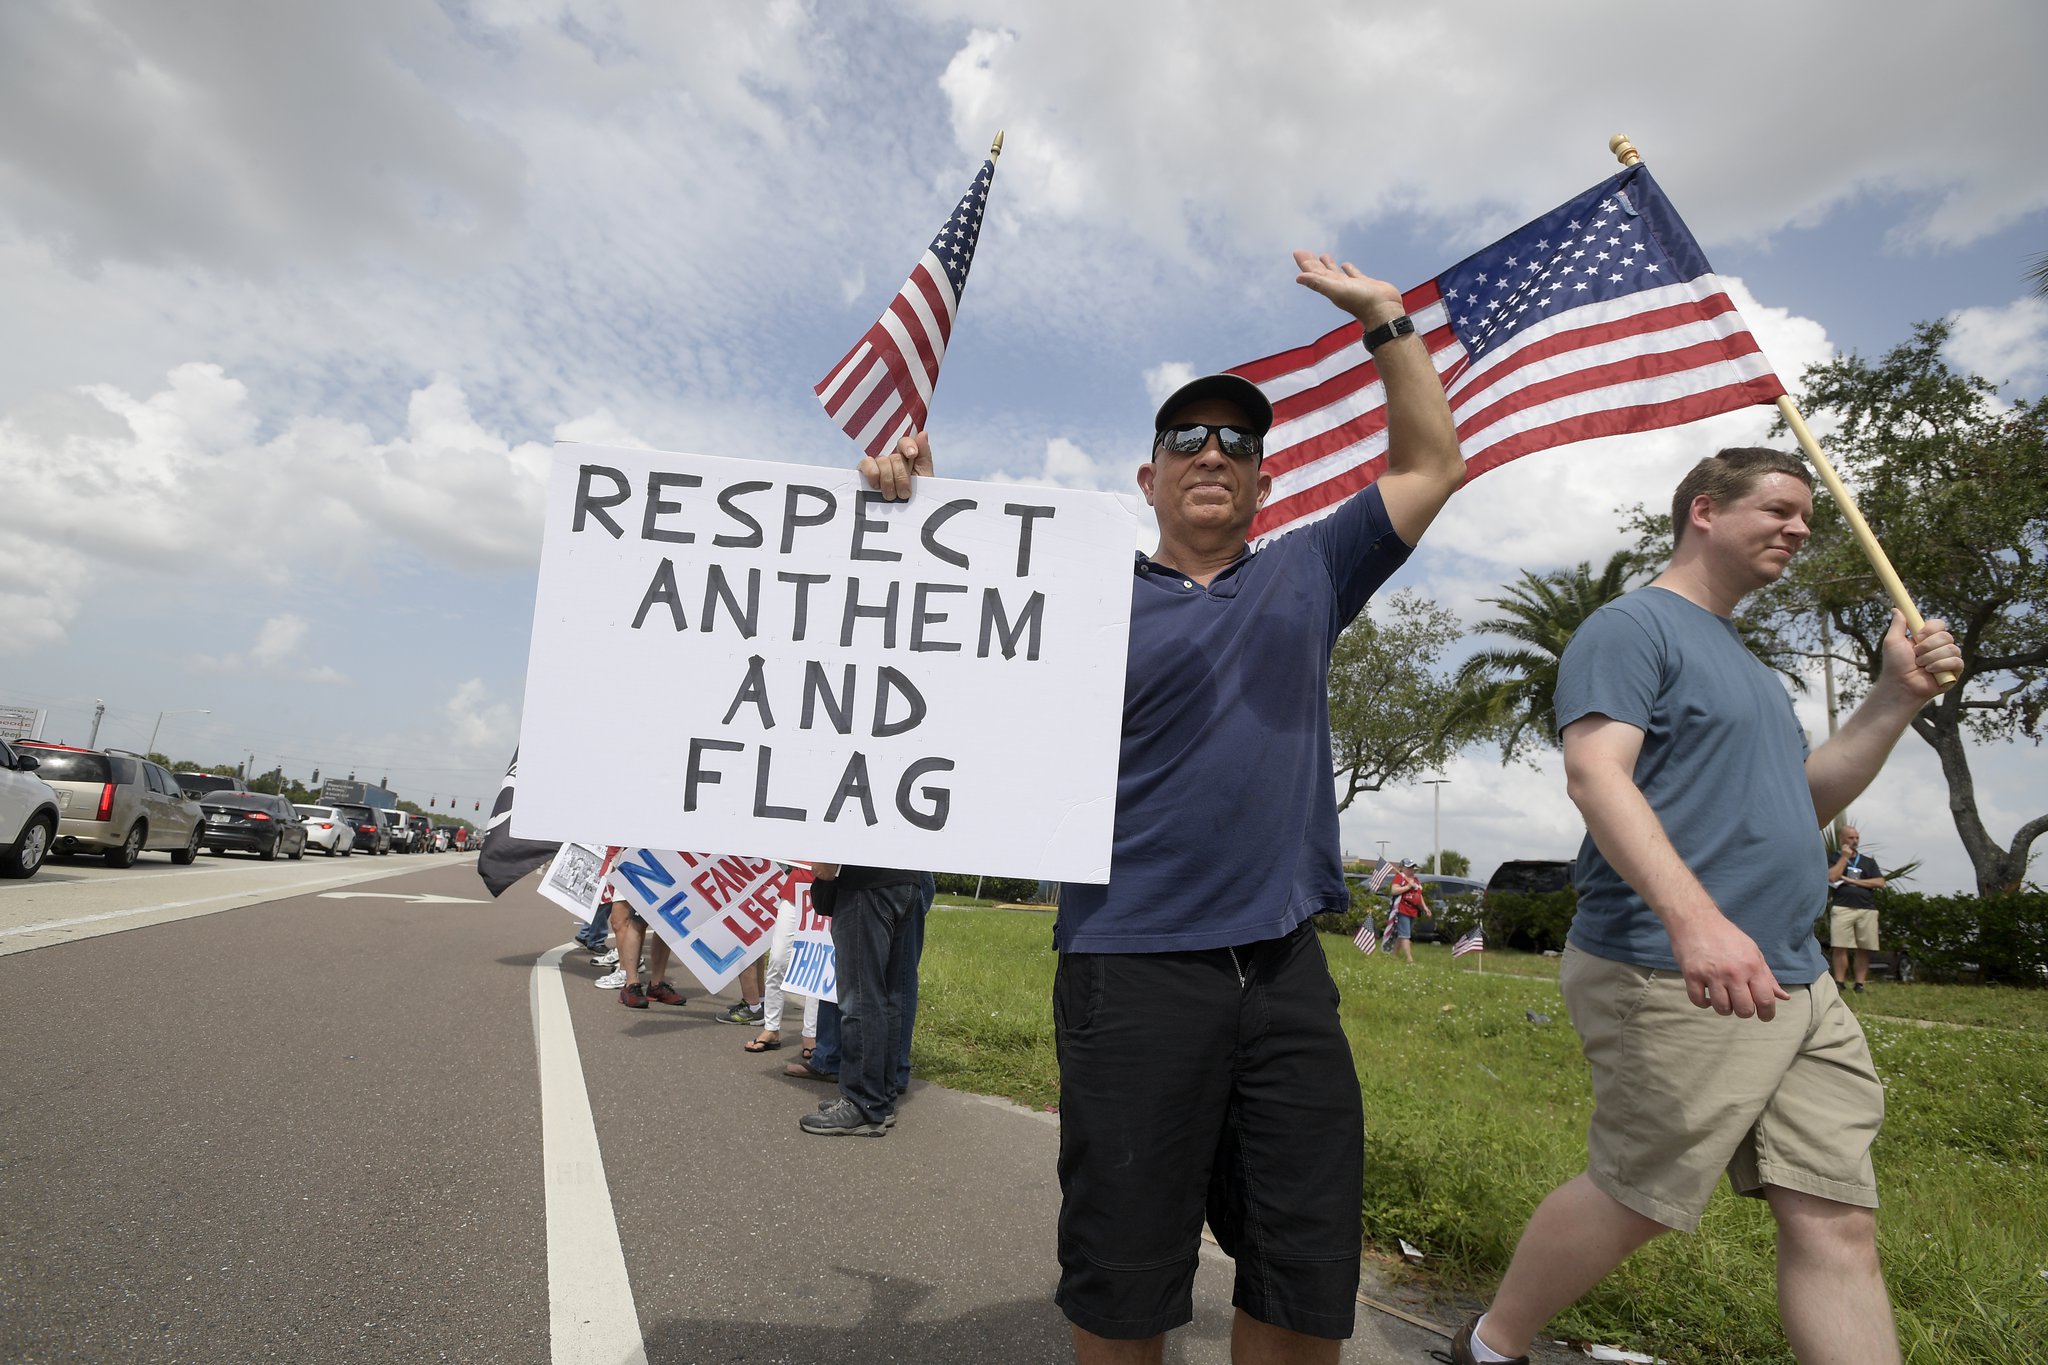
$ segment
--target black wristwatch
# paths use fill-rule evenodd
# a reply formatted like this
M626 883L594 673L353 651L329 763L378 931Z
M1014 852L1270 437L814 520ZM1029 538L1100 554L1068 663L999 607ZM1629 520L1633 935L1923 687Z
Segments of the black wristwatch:
M1399 337L1414 334L1416 329L1412 317L1404 313L1366 332L1363 339L1364 348L1370 353Z

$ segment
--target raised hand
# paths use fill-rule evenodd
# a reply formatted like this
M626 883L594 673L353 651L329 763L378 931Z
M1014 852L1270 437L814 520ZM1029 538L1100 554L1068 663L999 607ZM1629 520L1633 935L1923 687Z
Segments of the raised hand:
M1365 275L1348 262L1341 265L1329 256L1298 249L1292 254L1299 271L1296 282L1324 296L1359 320L1368 330L1401 315L1405 310L1399 289L1387 282Z

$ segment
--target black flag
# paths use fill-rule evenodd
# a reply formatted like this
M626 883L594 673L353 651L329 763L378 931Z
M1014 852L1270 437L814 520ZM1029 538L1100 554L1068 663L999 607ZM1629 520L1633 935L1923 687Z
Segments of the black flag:
M477 867L477 872L495 898L513 884L552 858L561 846L557 843L514 838L509 825L516 783L517 753L516 748L486 826Z

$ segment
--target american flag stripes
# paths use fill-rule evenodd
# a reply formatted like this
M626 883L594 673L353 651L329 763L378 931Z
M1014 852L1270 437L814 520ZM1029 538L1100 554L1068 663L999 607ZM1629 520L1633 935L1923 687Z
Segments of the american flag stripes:
M995 164L991 156L879 319L814 389L830 418L870 456L881 456L903 435L923 428L972 261Z
M1589 438L1657 429L1776 399L1785 392L1698 245L1644 166L1622 172L1404 294L1405 305L1429 348L1455 416L1469 477L1534 451ZM1276 409L1263 467L1274 476L1273 492L1252 526L1253 539L1265 540L1325 515L1383 472L1386 446L1384 389L1353 322L1305 346L1234 367L1234 372L1260 385Z
M1364 954L1370 956L1377 952L1379 947L1379 939L1369 915L1353 938L1353 942Z
M1485 945L1481 926L1475 925L1454 943L1451 949L1451 956L1455 958L1470 953L1483 951Z
M1395 864L1383 860L1379 864L1367 884L1368 891L1376 893L1381 890L1392 874Z

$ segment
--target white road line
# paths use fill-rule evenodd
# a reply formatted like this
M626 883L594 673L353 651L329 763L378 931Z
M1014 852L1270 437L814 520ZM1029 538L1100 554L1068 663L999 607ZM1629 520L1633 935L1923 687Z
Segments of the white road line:
M560 962L575 945L562 944L537 958L530 980L530 1000L541 1090L552 1365L646 1365L647 1357L567 1003Z
M319 887L345 884L361 879L357 877L338 877L333 879L244 890L208 897L93 914L60 920L44 921L0 931L0 939L27 934L64 930L76 926L163 912L247 897L282 899Z

